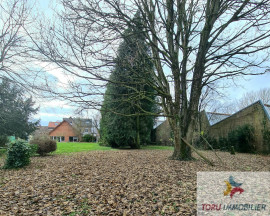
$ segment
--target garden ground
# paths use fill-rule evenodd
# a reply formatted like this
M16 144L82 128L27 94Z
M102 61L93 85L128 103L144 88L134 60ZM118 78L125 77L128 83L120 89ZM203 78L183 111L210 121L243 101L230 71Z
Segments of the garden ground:
M167 159L173 152L168 150L121 150L117 151L94 151L69 154L52 155L45 157L32 157L32 162L28 167L18 170L0 170L0 215L126 215L196 215L196 171L270 171L270 156L263 156L247 154L241 154L231 155L225 152L217 152L225 164L221 164L212 151L203 151L202 153L215 162L216 166L212 167L199 159L192 161L175 161ZM3 156L0 160L0 166L4 164Z

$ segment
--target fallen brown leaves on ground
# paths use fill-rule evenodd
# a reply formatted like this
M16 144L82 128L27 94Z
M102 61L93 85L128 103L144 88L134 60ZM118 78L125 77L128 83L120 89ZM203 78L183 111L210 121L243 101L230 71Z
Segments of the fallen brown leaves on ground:
M196 172L201 171L269 171L270 157L247 154L239 154L233 155L223 152L218 152L224 163L219 162L214 153L210 151L201 152L216 163L213 168L194 155L197 160L189 161L176 161L168 159L172 152L159 150L122 150L120 151L101 151L63 155L56 155L44 157L33 157L30 166L19 170L0 170L0 215L124 215L196 215ZM0 159L0 166L3 166L4 160Z

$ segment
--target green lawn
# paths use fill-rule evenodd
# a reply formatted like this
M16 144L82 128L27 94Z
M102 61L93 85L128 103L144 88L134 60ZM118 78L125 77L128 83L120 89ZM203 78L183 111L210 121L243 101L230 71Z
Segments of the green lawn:
M57 145L57 150L52 154L61 154L77 152L93 151L98 150L121 150L119 149L113 149L109 147L100 146L98 143L88 143L70 142L58 142ZM165 146L160 146L150 145L148 146L142 146L141 150L173 150L173 147ZM0 149L0 157L2 157L6 150L4 149Z
M173 147L171 146L159 146L153 145L149 145L147 146L142 146L142 149L151 150L173 150Z
M6 151L6 149L1 149L0 147L0 156L1 158L2 154L3 156Z
M101 150L112 150L112 148L108 147L101 146L97 143L88 143L70 142L58 142L57 145L57 150L53 153L56 154L61 154L65 153L80 152L88 151Z
M77 152L91 151L100 150L119 150L117 149L112 149L111 147L107 147L101 146L97 143L88 143L70 142L61 142L57 143L57 150L53 153L55 154L59 154ZM165 146L157 146L152 145L148 146L142 146L142 149L145 150L173 150L173 147Z

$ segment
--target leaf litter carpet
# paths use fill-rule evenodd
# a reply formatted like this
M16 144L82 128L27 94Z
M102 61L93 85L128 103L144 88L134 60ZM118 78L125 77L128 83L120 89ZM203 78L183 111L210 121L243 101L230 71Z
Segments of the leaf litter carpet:
M270 156L265 156L242 154L231 155L224 152L217 152L222 159L222 164L212 151L206 151L202 153L216 163L213 168L195 156L196 160L190 161L176 161L168 159L172 152L160 150L124 150L120 151L100 151L42 157L33 157L29 166L19 170L6 170L0 169L0 215L107 215L121 215L125 216L132 215L196 215L196 171L270 171ZM4 159L0 158L0 166L4 165Z

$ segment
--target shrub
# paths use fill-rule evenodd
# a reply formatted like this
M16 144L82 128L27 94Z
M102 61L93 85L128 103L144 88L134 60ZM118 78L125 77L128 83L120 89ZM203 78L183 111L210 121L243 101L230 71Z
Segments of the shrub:
M15 140L17 141L11 142L8 146L7 155L4 167L5 169L20 168L25 166L29 164L30 162L30 154L31 152L29 144L25 142L20 140Z
M208 134L206 133L198 137L197 141L196 139L194 144L197 148L202 149L209 150L213 148L214 149L219 149L219 144L217 140L213 137L212 137Z
M238 133L237 129L235 130L233 130L228 133L228 141L230 145L230 146L234 146L237 151L238 151Z
M235 151L234 146L231 146L230 150L230 154L233 155L235 155Z
M82 141L85 142L96 142L96 137L90 134L85 134L83 137Z
M220 147L218 142L215 138L210 136L207 134L205 136L204 134L204 139L208 141L207 142L211 145L213 149L219 149ZM204 144L206 147L206 149L211 149L211 147L204 141L205 144Z
M4 135L0 136L0 147L6 147L6 145L9 141L8 137Z
M30 155L33 156L37 153L38 145L36 144L30 144Z
M270 130L268 130L264 129L263 132L263 141L264 145L266 145L267 146L268 144L268 152L265 153L270 153Z
M255 137L254 132L254 127L250 125L244 125L239 127L232 131L228 134L228 141L230 145L234 146L236 151L239 152L247 153L251 153L255 151L255 148L253 144L254 138Z
M217 139L213 138L214 137L209 137L208 140L209 144L214 148L212 149L219 149L220 147L219 143L218 143Z
M199 149L206 149L210 148L205 141L200 135L199 137L197 137L194 141L194 146ZM204 138L208 141L205 137Z
M6 153L6 149L1 149L0 147L0 157Z
M106 141L102 140L100 140L99 145L99 146L110 147L110 146Z
M226 151L230 150L230 146L227 138L223 137L220 137L218 141L218 144L220 148L220 150L225 151Z
M226 137L219 137L218 140L209 136L208 134L205 134L204 137L214 149L218 149L231 152L233 154L235 154L235 152L251 153L255 151L255 148L253 144L255 136L254 133L254 127L250 125L246 124L247 125L240 126L236 128L236 129L229 132ZM206 146L205 143L201 137L197 140L196 144L207 149L211 149L210 148L207 144ZM270 142L270 132L265 130L264 135L264 142L269 144L268 139Z
M36 151L39 155L44 156L47 154L52 152L56 150L57 148L56 141L50 139L49 137L45 136L41 136L39 137L34 137L30 142L30 144L35 145L33 144L37 145L37 151Z

